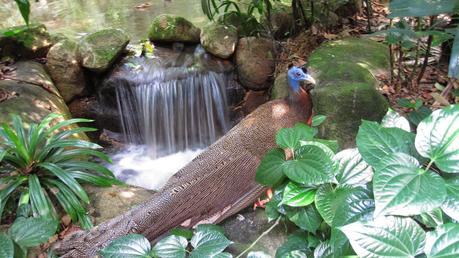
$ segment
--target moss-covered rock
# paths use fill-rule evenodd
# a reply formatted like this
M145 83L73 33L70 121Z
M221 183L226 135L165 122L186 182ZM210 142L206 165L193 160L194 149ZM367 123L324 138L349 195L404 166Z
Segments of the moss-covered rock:
M123 30L117 29L106 29L94 33L88 34L81 40L79 50L82 66L94 72L106 72L111 66L122 54L130 40L128 35Z
M383 117L389 107L387 102L377 89L378 84L375 75L387 72L389 61L386 48L384 45L368 39L358 38L350 38L325 43L309 57L309 65L317 81L315 89L311 91L315 114L327 115L328 119L320 128L320 136L329 139L336 139L342 148L350 147L355 145L355 138L362 119L378 121Z
M20 26L12 27L8 29L2 34L0 34L0 56L13 56L27 58L33 58L44 57L52 44L52 39L46 28L44 24L32 24L28 26Z
M206 51L216 56L221 58L226 59L232 56L236 48L236 45L238 41L238 36L237 29L233 26L229 25L225 25L212 23L202 29L201 34L201 44Z
M25 62L18 62L11 68L15 69L12 73L7 75L12 79L6 80L0 80L0 123L11 121L10 114L17 114L21 116L26 125L30 123L40 123L46 115L53 113L62 114L67 119L72 118L64 101L49 76L46 72L43 65L30 61ZM86 134L82 133L77 136L82 139L87 139Z
M274 84L271 90L271 100L278 99L282 99L288 97L289 93L289 88L287 76L287 73L280 73L275 79Z
M271 82L271 78L275 68L274 61L274 55L275 57L272 41L264 38L248 37L239 40L236 52L236 60L237 72L239 80L244 87L253 90L263 90L269 88Z
M177 42L196 43L200 43L200 29L195 26L189 21L182 17L172 15L168 14L163 14L156 17L153 21L149 29L148 35L149 39L153 41L164 42Z
M78 44L72 40L67 39L55 44L49 51L47 57L47 68L57 88L67 103L77 96L81 96L85 90L85 80L83 70L78 61Z

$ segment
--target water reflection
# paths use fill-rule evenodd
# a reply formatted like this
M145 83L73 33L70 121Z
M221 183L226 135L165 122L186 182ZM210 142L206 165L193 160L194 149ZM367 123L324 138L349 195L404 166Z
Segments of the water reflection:
M30 0L32 13L31 21L42 22L53 32L60 32L70 36L77 36L82 33L90 32L105 28L112 27L121 28L131 35L132 39L142 39L146 37L148 28L153 18L158 15L164 13L176 14L185 17L197 25L202 25L208 20L201 11L200 0L92 0L38 0ZM14 1L10 0L0 0L0 27L3 28L16 25L21 25L23 22L18 10Z

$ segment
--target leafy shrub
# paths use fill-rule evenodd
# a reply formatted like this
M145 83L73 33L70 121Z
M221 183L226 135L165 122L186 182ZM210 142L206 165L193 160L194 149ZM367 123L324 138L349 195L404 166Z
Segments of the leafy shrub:
M205 257L233 257L228 253L223 252L232 242L226 238L223 231L220 227L213 225L199 225L196 229L194 233L189 230L172 230L171 235L162 239L152 248L149 241L144 236L136 234L132 234L121 237L115 240L100 252L100 255L105 258L145 257L178 258L189 256L194 258ZM188 247L190 244L193 249L190 251Z
M110 158L104 154L95 150L102 148L98 145L90 142L70 138L76 133L95 131L97 129L85 127L78 127L71 129L65 128L76 123L91 122L87 119L73 119L60 121L50 125L53 121L63 116L56 114L50 114L39 124L32 123L26 130L21 119L18 115L12 116L12 127L5 123L0 127L0 185L4 186L0 189L0 218L8 200L15 201L11 197L18 193L21 194L17 205L18 207L17 214L27 217L31 212L34 217L41 216L48 218L56 218L56 212L49 195L53 195L57 200L62 208L69 214L73 222L79 222L82 227L86 229L92 226L90 219L85 208L89 202L89 198L79 182L89 183L99 186L109 186L118 182L110 170L101 165L88 161L89 156L96 157L107 162L111 162Z
M9 229L7 234L5 233L0 233L0 258L23 257L27 257L27 249L47 242L51 236L55 234L58 224L55 220L51 220L43 218L27 218L19 217L12 225Z
M459 105L454 105L434 112L422 121L417 128L417 135L410 132L409 121L391 110L381 124L369 121L363 121L357 136L357 148L344 150L336 154L333 150L314 138L314 129L301 124L297 125L293 128L283 129L277 134L276 141L279 147L269 152L262 161L257 171L256 180L262 184L275 187L274 198L267 204L266 213L271 220L286 218L298 226L300 232L288 238L287 242L277 251L276 257L291 257L298 255L320 257L337 257L356 254L361 257L413 257L423 254L428 257L459 257L459 223L459 175Z

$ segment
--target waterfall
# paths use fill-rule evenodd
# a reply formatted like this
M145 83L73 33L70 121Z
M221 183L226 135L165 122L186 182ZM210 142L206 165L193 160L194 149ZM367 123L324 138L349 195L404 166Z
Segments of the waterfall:
M125 139L127 143L147 145L149 157L155 158L182 151L207 147L230 129L226 91L231 79L227 73L205 68L202 64L203 54L201 49L197 48L192 55L179 55L176 60L181 61L165 62L160 59L134 58L125 63L121 69L120 76L116 76L116 98Z

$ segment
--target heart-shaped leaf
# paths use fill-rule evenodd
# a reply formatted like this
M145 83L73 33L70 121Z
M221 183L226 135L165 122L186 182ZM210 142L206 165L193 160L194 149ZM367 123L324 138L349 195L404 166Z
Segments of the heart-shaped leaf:
M425 240L425 234L421 227L414 221L410 218L390 217L380 217L374 221L362 222L358 221L340 228L348 238L354 250L359 257L373 258L386 257L414 257L423 251Z
M10 258L14 256L14 245L12 240L10 237L3 233L0 233L0 258Z
M457 221L459 221L459 178L457 175L456 177L450 178L445 180L446 184L446 188L447 194L446 199L441 208L446 214L452 218Z
M427 233L425 248L425 253L429 258L452 257L459 257L459 224L453 223L449 223L442 225L438 226L435 230Z
M172 235L162 239L155 245L153 249L153 253L157 256L163 258L184 258L186 255L186 248L188 244L188 242L186 238L185 237Z
M395 153L386 157L381 163L383 168L375 172L373 185L376 205L375 216L384 215L396 215L407 216L420 214L441 206L446 197L446 193L445 182L440 176L433 172L422 169L416 159L404 153Z
M418 151L421 155L435 162L436 166L444 172L453 173L459 173L459 105L452 105L440 110L437 110L419 124L415 144Z
M203 230L205 231L200 231L196 232L191 241L191 244L194 248L190 256L190 258L212 257L222 252L229 246L232 242L227 239L221 232L217 231Z
M262 185L273 186L280 183L285 177L283 171L283 166L285 162L285 155L283 149L273 149L266 154L261 161L261 162L257 169L256 174L256 181Z
M300 228L314 234L319 227L322 221L322 219L320 215L317 211L314 206L310 205L309 206L296 208L290 207L285 207L286 214L290 221L291 221L295 224Z
M283 204L294 207L299 207L306 206L312 203L314 200L316 189L305 187L303 187L293 182L289 182L286 187L285 187L283 196L282 203Z
M287 148L294 150L300 146L300 141L305 140L303 141L312 140L314 136L314 132L313 128L301 123L297 123L293 128L284 128L280 129L276 136L276 143L279 147L284 149Z
M362 185L367 183L371 181L373 176L373 169L364 161L359 152L358 149L347 149L342 151L335 155L334 160L338 165L338 169L336 179L340 185Z
M383 127L390 128L399 128L408 132L412 131L411 130L410 124L408 120L395 111L389 107L388 111L385 116L382 120L381 124Z
M31 217L32 218L18 218L9 229L9 234L14 241L16 243L20 246L26 248L34 247L39 245L48 241L51 236L55 234L58 225L56 221L39 217L35 218Z
M356 140L359 152L365 161L375 169L378 169L380 161L385 159L387 155L397 152L401 152L416 157L417 155L414 145L414 141L415 135L398 128L385 128L374 122L364 121L360 127Z
M107 247L100 251L100 255L105 258L120 258L129 257L136 258L134 257L141 258L150 258L149 254L151 250L151 246L149 241L143 236L138 234L130 234L119 238L110 243Z

